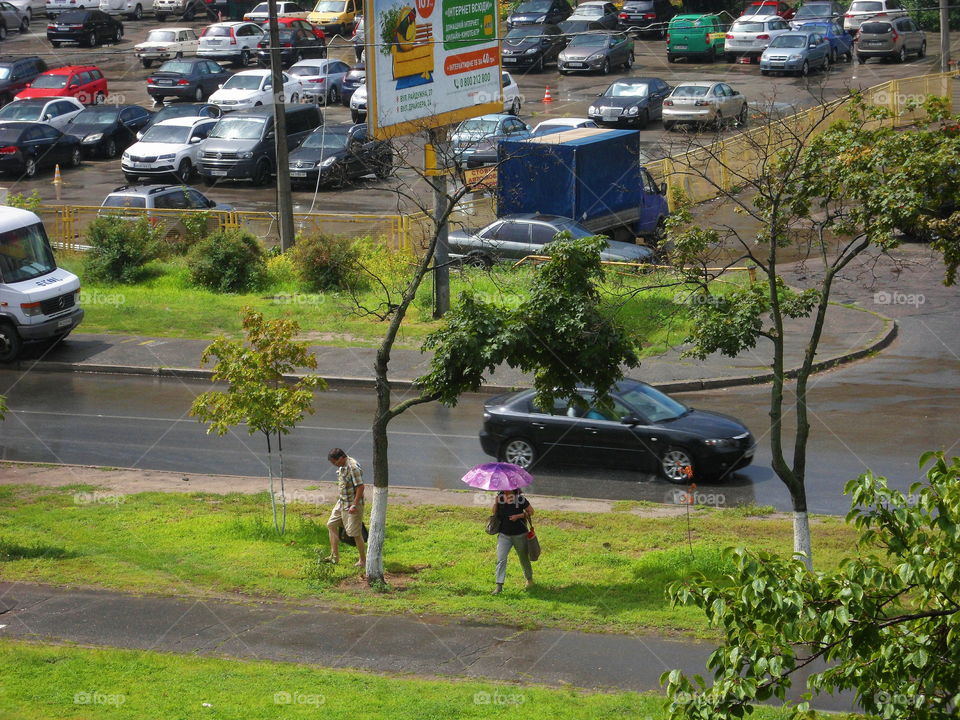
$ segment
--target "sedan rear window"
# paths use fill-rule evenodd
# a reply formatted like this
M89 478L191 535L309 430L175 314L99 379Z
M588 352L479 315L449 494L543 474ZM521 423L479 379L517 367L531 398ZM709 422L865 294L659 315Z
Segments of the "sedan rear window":
M671 94L676 97L703 97L708 94L709 88L704 86L677 86Z
M850 7L850 12L879 12L883 10L883 6L882 2L865 1L861 0L852 3Z
M168 72L177 73L185 75L192 75L194 64L189 62L179 61L168 61L159 67L158 72Z
M146 201L143 196L129 195L110 195L104 200L103 207L130 208L146 208Z
M862 24L860 29L861 33L868 34L883 34L890 33L894 30L892 24L885 22L868 22Z

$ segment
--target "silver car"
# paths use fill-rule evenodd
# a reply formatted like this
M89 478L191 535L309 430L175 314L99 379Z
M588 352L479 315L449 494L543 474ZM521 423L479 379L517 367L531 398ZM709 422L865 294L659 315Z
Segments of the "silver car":
M724 82L701 81L699 82L685 82L677 85L663 103L664 107L662 113L664 130L671 130L679 123L694 124L703 126L711 124L719 131L727 122L735 122L742 127L746 125L748 117L747 99Z
M926 55L926 40L924 31L919 29L911 18L904 17L891 21L867 21L861 25L855 39L855 50L858 62L862 64L872 57L895 60L901 63L906 61L908 54L915 54L919 59Z
M13 30L17 30L21 33L27 32L29 28L30 19L25 11L21 10L9 2L5 0L0 1L0 16L3 22L3 32L5 33Z
M561 76L573 72L598 72L604 75L608 74L612 68L621 66L628 70L634 62L633 40L625 33L590 32L583 34L575 35L571 41L558 56L558 68Z
M862 24L879 16L886 20L907 16L907 12L898 0L854 0L844 16L843 28L851 35L855 34Z
M794 73L801 76L807 76L812 69L819 69L825 72L829 70L832 49L830 43L822 33L797 31L783 34L774 40L760 58L761 75L767 75L772 72Z

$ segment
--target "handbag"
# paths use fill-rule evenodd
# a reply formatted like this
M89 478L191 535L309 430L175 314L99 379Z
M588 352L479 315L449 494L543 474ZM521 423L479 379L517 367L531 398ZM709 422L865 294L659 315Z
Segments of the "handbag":
M501 522L497 514L491 514L487 522L485 529L486 533L490 535L496 535L500 533Z
M339 540L342 542L352 546L356 546L356 539L346 533L345 527L341 524L338 532ZM369 534L367 526L362 523L362 536L365 543L367 541Z
M537 561L541 554L541 547L532 522L532 519L528 517L528 520L530 528L526 535L527 539L527 551L528 559L532 562Z

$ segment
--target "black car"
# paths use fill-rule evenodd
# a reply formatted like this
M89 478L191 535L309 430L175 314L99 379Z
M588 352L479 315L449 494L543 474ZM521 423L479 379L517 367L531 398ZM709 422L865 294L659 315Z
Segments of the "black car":
M350 99L356 89L365 82L366 78L365 64L361 63L352 66L347 74L343 78L341 90L341 102L343 106L349 107Z
M506 19L507 28L511 28L524 25L539 24L556 24L566 19L572 13L572 9L566 0L527 0L519 5Z
M196 117L219 118L222 113L218 106L207 103L179 103L166 106L152 115L147 123L137 134L138 139L152 126L165 120L182 117Z
M558 26L550 24L526 25L513 28L506 35L501 46L503 68L528 67L537 72L542 72L546 65L556 63L559 54L565 46L566 42Z
M751 463L755 450L755 439L744 425L730 416L693 409L643 382L624 378L611 390L609 403L599 404L592 388L579 388L576 397L558 400L550 408L541 408L536 403L533 390L499 396L486 401L480 441L485 453L526 468L540 461L553 461L569 463L603 463L649 471L657 469L668 481L682 483L708 478L729 477L734 471Z
M215 61L202 58L183 58L166 61L147 78L147 91L157 104L170 97L193 100L201 103L214 92L230 77L231 73Z
M663 100L669 95L672 89L666 82L658 78L640 77L629 77L613 82L588 108L588 116L599 124L625 124L636 125L640 128L646 128L652 119L662 119Z
M568 44L576 35L593 31L601 31L605 30L603 25L595 21L572 20L568 20L557 24L563 35L564 42Z
M44 60L36 56L27 56L12 58L0 58L0 105L4 105L12 100L16 94L23 90L40 74L50 69Z
M114 43L119 42L123 35L123 24L113 17L99 10L70 10L60 14L50 21L47 26L47 38L55 49L64 43L76 43L90 47L94 47L105 41Z
M619 28L641 35L646 34L652 34L660 38L664 38L670 21L677 13L677 8L668 0L628 0L623 4L619 17Z
M302 30L289 30L281 28L279 34L281 65L284 69L306 58L327 58L327 49L324 41L319 39L312 33L308 33ZM263 40L257 45L257 62L260 67L270 67L270 47L269 36L265 35Z
M391 146L389 142L375 139L370 136L366 125L345 123L320 127L309 135L298 148L289 154L289 173L293 187L304 186L313 189L318 183L322 186L342 185L351 180L373 174L380 179L388 177L393 167Z
M138 105L100 105L85 108L70 121L65 128L65 133L79 137L84 154L114 158L135 141L137 134L150 120L153 113Z
M811 2L804 2L797 10L795 15L791 18L790 23L792 28L797 29L805 22L821 21L842 21L845 13L844 7L835 2L815 0Z
M42 123L22 121L0 124L0 172L13 173L29 178L33 177L40 168L61 164L65 166L76 167L81 163L80 141L76 138L62 133L54 127Z

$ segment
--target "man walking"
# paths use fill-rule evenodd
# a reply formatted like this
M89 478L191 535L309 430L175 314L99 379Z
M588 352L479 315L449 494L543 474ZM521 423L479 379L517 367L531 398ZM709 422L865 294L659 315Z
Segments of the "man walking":
M328 460L337 468L338 498L327 524L329 535L331 554L326 560L332 563L339 563L339 527L343 526L347 535L355 539L359 555L359 561L354 565L361 568L365 567L365 543L362 535L363 501L364 487L361 468L358 462L349 456L340 448L333 448L328 454Z

